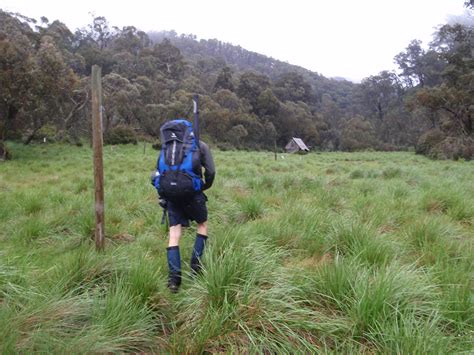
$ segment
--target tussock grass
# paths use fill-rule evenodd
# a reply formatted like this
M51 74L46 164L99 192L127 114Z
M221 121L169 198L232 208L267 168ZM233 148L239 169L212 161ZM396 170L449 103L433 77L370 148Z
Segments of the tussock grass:
M363 171L358 169L357 169L353 171L352 171L350 175L350 178L353 179L359 179L364 177L365 175Z
M441 322L440 317L435 313L422 318L414 312L409 312L401 316L390 318L377 325L367 337L375 344L377 344L377 351L381 353L414 354L422 354L433 353L446 354L455 352L461 348L469 349L469 344L458 344L458 347L454 346L456 340L454 336L444 331Z
M392 167L388 167L382 171L382 177L386 179L391 179L399 177L402 175L402 171L400 168Z
M241 218L243 222L256 219L261 217L264 213L264 205L261 199L257 196L253 196L244 199L240 201L240 206L242 211Z
M91 289L99 288L110 284L114 271L112 267L110 258L105 258L99 254L95 253L91 248L77 248L75 252L70 252L65 255L54 270L53 277L54 282L62 287L66 293L73 292L87 292Z
M382 238L376 236L374 228L370 226L353 222L349 224L344 223L333 225L332 229L329 233L329 250L332 250L341 255L349 255L357 258L362 262L372 265L383 265L393 259L395 250L392 249L389 244L384 242Z
M326 153L301 156L285 155L274 162L272 153L230 152L214 151L217 169L216 185L209 191L210 231L202 275L191 277L189 265L195 230L186 231L181 243L184 279L178 295L167 291L166 232L153 188L149 184L149 174L156 162L156 152L149 150L145 156L141 146L105 148L106 252L97 254L94 249L93 179L90 147L53 145L25 147L11 143L15 159L0 165L0 348L2 353L205 353L472 353L473 310L472 276L474 221L474 165L470 162L436 162L408 153Z

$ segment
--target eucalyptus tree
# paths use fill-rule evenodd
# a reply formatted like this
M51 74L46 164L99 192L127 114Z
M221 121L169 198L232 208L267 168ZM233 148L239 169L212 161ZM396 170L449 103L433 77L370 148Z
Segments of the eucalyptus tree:
M268 76L251 71L247 71L242 74L239 79L239 84L237 89L237 93L240 98L246 100L250 104L252 108L252 112L258 112L258 98L261 93L270 87L270 80Z
M221 71L218 76L216 80L216 82L214 86L214 91L219 91L217 90L223 89L231 91L234 91L234 87L231 68L227 66L225 66Z
M442 26L436 34L431 46L446 63L444 71L442 73L443 82L439 85L429 88L425 88L417 92L412 103L414 107L419 106L426 107L433 111L438 111L443 113L446 121L445 128L452 134L458 134L466 136L473 136L473 117L474 97L473 93L474 81L474 61L472 49L472 40L474 37L473 27L460 24Z

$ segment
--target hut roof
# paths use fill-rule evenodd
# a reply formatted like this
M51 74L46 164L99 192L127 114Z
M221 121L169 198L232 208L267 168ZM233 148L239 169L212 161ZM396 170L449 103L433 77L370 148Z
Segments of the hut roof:
M309 149L302 140L302 139L294 137L289 141L289 142L285 148L287 150L293 152L300 150L300 151L309 152Z
M301 150L309 151L309 149L302 140L302 139L294 137L293 138L293 139L298 146Z

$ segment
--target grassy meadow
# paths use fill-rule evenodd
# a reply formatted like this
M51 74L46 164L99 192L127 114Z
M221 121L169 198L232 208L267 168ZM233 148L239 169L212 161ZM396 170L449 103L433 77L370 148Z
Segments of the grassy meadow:
M0 164L0 353L97 353L120 352L160 353L401 353L469 353L473 351L473 306L474 162L432 161L412 153L311 153L305 156L280 154L276 162L272 153L213 151L218 176L208 195L210 239L205 253L203 274L193 279L188 273L195 228L188 229L181 242L184 278L181 290L173 295L166 289L167 269L166 254L167 238L155 192L149 181L158 154L149 147L144 155L143 145L105 147L106 252L96 253L93 240L94 230L92 152L88 146L42 145L27 147L11 143L14 160Z

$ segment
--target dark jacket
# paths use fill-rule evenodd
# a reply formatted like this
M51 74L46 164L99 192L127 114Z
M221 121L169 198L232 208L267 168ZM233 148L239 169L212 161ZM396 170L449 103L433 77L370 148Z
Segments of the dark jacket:
M209 189L212 185L216 174L214 162L212 155L209 148L207 144L200 140L199 148L200 146L199 152L196 152L197 154L193 156L193 169L199 176L203 177L202 168L204 168L204 183L202 189L203 191Z

